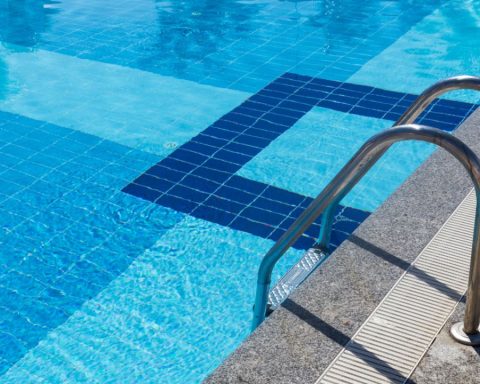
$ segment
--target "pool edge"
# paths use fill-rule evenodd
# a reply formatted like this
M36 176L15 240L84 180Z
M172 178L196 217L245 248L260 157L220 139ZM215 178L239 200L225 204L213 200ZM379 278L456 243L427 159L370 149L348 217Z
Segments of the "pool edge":
M355 231L353 236L341 246L324 265L311 276L306 283L295 292L282 308L277 311L226 360L205 382L210 383L314 383L365 321L400 277L466 196L471 188L471 182L456 160L444 151L436 151L390 198ZM472 147L474 151L480 152L480 142L476 141L475 129L480 120L480 111L477 111L454 133Z

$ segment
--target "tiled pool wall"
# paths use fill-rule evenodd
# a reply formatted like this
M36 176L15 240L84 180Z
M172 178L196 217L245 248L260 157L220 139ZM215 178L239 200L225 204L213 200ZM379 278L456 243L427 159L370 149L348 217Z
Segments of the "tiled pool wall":
M275 1L202 3L137 1L6 2L0 0L0 161L2 242L0 372L10 371L0 380L7 383L66 378L88 382L128 378L146 381L162 376L167 383L197 382L222 361L248 333L255 272L261 257L315 195L306 187L278 183L257 161L314 113L330 113L381 121L377 128L390 125L415 97L398 91L401 82L388 83L387 77L367 75L359 69L371 65L378 74L385 70L374 59L389 46L393 51L404 34L445 2L346 1L330 9L327 3ZM338 246L409 172L390 184L391 189L365 205L349 200L341 207L335 225L332 247ZM444 100L436 102L419 121L451 131L470 114L476 105ZM312 243L319 229L318 222L298 243L290 262Z

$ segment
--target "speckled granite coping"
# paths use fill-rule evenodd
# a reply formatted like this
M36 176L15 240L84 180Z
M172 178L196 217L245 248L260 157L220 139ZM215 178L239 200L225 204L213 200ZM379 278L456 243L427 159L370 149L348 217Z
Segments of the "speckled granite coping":
M409 380L408 384L430 384L434 383L443 384L476 384L480 383L480 347L471 347L465 346L454 341L449 334L450 327L454 322L462 321L465 308L464 303L460 303L453 314L432 345Z
M313 384L376 307L409 265L417 256L467 194L472 186L467 174L456 160L442 149L434 153L389 199L358 228L348 241L344 242L320 268L277 310L207 379L204 383L256 383ZM441 338L447 339L443 331L415 373L413 379L420 383L435 382L464 383L480 381L441 381L432 381L429 376L433 370L447 370L455 378L455 367L437 364L434 352L444 344L437 345ZM454 133L480 154L479 130L480 126L480 111L477 111ZM477 361L476 375L480 369ZM461 367L456 367L460 371L466 371ZM472 359L471 353L464 352Z

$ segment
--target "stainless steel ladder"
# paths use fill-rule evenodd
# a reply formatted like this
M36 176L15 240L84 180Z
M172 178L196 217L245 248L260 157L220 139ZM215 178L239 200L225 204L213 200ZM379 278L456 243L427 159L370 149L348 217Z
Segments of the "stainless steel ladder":
M469 174L474 184L478 202L480 197L480 161L473 151L460 140L448 133L431 127L411 124L437 97L449 91L467 89L480 91L480 77L458 76L438 82L423 92L391 128L374 136L367 141L273 246L263 259L258 272L257 289L254 308L253 329L262 323L266 315L272 271L279 259L322 213L320 238L315 247L307 252L307 256L312 252L327 255L335 211L339 203L343 198L395 142L410 140L430 142L444 148L460 161ZM480 208L477 202L476 208L474 237L473 241L470 274L467 292L467 304L464 324L456 325L452 328L452 335L456 340L466 344L480 344L480 332L478 328L480 321L480 237L478 232L480 228ZM287 276L279 280L281 284L291 283L292 287L287 287L273 305L279 306L279 300L284 299L300 282L298 276L307 277L320 262L312 263L310 268L299 274L292 273L293 278ZM276 292L283 292L275 287L271 295L271 302ZM297 262L293 269L299 266Z

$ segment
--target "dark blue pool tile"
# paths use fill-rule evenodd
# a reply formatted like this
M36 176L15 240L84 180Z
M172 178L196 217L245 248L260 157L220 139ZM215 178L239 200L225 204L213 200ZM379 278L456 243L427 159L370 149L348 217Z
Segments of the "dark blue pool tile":
M326 100L322 100L317 103L319 107L331 109L342 112L348 112L352 110L352 106L353 105L344 103Z
M230 151L235 152L253 157L259 153L263 148L251 146L250 145L242 144L234 142L230 142L223 147L223 148Z
M237 121L229 120L222 118L218 120L211 126L213 127L225 130L234 133L235 135L236 136L241 133L251 125L241 123Z
M276 97L267 96L260 94L256 94L249 99L250 101L267 105L267 106L272 107L278 105L281 101L283 99L274 98Z
M457 125L450 124L441 122L441 123L434 121L422 121L422 124L426 124L425 125L434 127L445 131L450 132L454 131L457 126Z
M346 218L342 218L342 219L336 221L335 225L335 229L342 232L347 233L351 233L358 227L361 222L352 220Z
M160 163L159 164L154 166L150 168L146 171L146 174L153 176L160 179L167 180L173 182L177 182L181 180L185 175L186 174L180 171L181 170L176 170L165 167Z
M248 117L256 120L257 119L261 117L265 112L264 110L250 108L242 104L238 107L235 110L236 113L244 116L248 116Z
M400 118L402 114L400 113L391 112L387 112L384 116L383 114L383 119L393 121L391 122L396 122Z
M302 88L297 93L296 91L295 96L299 96L308 99L317 100L326 98L329 94L329 93L324 91L312 89L310 88Z
M263 115L262 119L276 124L281 125L288 127L290 127L298 121L298 120L301 116L300 115L294 116L290 116L282 114L277 114L272 111Z
M316 85L321 86L327 86L333 89L335 89L339 87L342 83L338 81L326 79L324 78L314 78L310 77L308 82L307 80L306 83L309 83L316 86Z
M309 76L292 73L287 72L282 75L281 74L281 78L290 79L300 82L305 83L310 82L312 79L313 78Z
M285 204L281 202L269 199L262 197L258 197L252 204L253 207L256 207L273 212L279 213L284 215L288 215L292 212L293 208L292 205Z
M365 108L381 111L385 113L389 111L391 109L391 105L388 104L364 99L365 100L361 100L356 104L359 106Z
M193 175L198 176L207 180L209 180L213 181L217 183L222 183L224 182L231 177L231 173L219 171L205 167L199 167L197 168L190 173Z
M153 202L156 202L158 198L162 195L162 191L154 190L150 188L144 186L138 185L134 183L130 183L121 190L126 193L127 193L142 199Z
M181 160L188 163L199 165L203 163L207 160L208 160L208 157L188 150L186 150L181 147L180 148L174 151L170 156L179 160Z
M278 241L282 235L286 232L284 229L278 228L269 234L268 239L275 241Z
M259 103L251 100L252 99L248 99L248 100L241 104L239 108L245 108L251 111L257 111L260 115L267 111L271 110L271 106L268 105L263 103Z
M319 100L316 98L312 97L308 97L302 96L298 94L294 94L289 96L286 100L297 104L302 104L306 107L307 106L311 108L317 104Z
M274 122L262 118L258 120L257 120L253 126L253 128L256 128L261 129L267 131L274 132L278 135L286 131L289 127L282 125L280 125ZM260 144L267 145L268 145L269 141L264 141L264 142Z
M229 131L222 128L218 128L214 126L212 126L203 131L203 134L228 141L232 139L238 135L238 133Z
M273 129L267 129L256 127L246 129L244 132L245 135L252 136L256 138L268 140L272 141L278 137L279 133L277 127L280 125L276 123L273 123ZM283 132L283 128L280 128L280 133Z
M278 101L283 100L287 94L283 92L280 92L269 89L264 88L258 92L258 95L263 96L265 96ZM275 105L277 104L272 104Z
M203 134L196 135L192 140L192 141L206 145L212 146L218 148L223 147L228 144L229 141L227 140L222 139Z
M222 210L211 207L210 206L200 205L191 213L194 217L212 222L223 226L227 226L235 219L236 215L232 213Z
M314 245L316 241L312 238L305 235L302 235L292 246L297 249L303 250L306 249L310 248Z
M156 202L156 203L175 210L184 213L191 213L198 205L197 203L171 195L162 195Z
M370 101L377 102L390 105L395 105L401 98L401 94L398 95L398 97L389 96L378 94L374 92L364 95L362 99L365 100Z
M242 231L253 234L260 237L267 238L268 236L275 228L271 226L244 218L238 215L233 222L229 226L234 229Z
M266 184L251 180L239 176L233 175L224 185L234 188L245 191L258 196L269 186Z
M172 195L176 197L179 197L186 200L191 202L200 203L204 201L208 198L209 194L199 191L195 189L184 186L180 184L176 184L172 189L167 192L168 195Z
M374 88L370 86L363 85L351 83L347 83L345 82L341 84L339 88L342 89L346 90L350 90L358 93L367 94L373 91Z
M233 140L237 143L244 144L252 146L261 148L265 148L269 145L272 140L270 139L263 139L255 136L245 135L241 135L237 137Z
M304 233L308 236L316 239L319 237L320 231L320 225L317 223L315 223L306 229Z
M381 118L385 115L385 111L378 111L378 110L361 107L355 107L351 109L350 113L358 115L370 117Z
M276 115L283 116L288 116L289 118L296 119L292 122L294 123L300 118L304 116L305 112L301 110L286 108L288 107L282 107L283 103L280 106L273 108L270 112Z
M251 203L256 197L256 195L249 193L245 191L225 186L220 187L215 193L217 196L221 197L241 203L247 205Z
M280 223L287 217L281 214L251 206L248 206L241 214L241 216L248 219L258 222L264 223L268 225L276 227L280 225Z
M289 94L293 93L299 89L299 86L291 85L287 84L283 84L275 81L265 87L265 89L266 89L287 94Z
M460 101L443 99L438 99L435 105L437 105L443 107L448 107L453 109L459 112L468 113L472 108L472 104L470 103Z
M181 185L196 189L202 192L207 193L211 193L215 191L221 184L218 183L212 180L209 180L192 174L184 177L181 181Z
M312 106L308 104L300 103L287 99L278 105L278 109L282 110L290 110L302 115L302 116L311 110Z
M263 197L273 200L282 202L288 204L294 205L298 205L302 203L305 199L305 197L301 195L275 187L269 185L262 194Z
M289 216L285 218L285 220L280 223L279 228L284 229L282 230L287 230L295 221L297 217L298 216L292 217L294 216ZM302 213L304 210L305 209L302 209Z
M233 123L246 126L251 126L256 120L258 118L247 115L239 113L237 113L237 110L233 110L236 112L231 112L225 115L221 118L221 121L235 122Z
M175 183L171 181L150 175L147 173L138 177L134 182L135 184L149 188L157 191L164 192L168 190L173 187Z
M212 195L202 204L209 207L214 208L231 213L237 215L248 206L244 203L240 203L224 197L219 197L215 195Z
M357 209L350 207L341 207L340 210L343 216L344 216L359 223L363 222L370 214L370 212L365 211Z
M359 104L357 103L361 102L361 97L353 97L355 96L341 94L331 93L324 98L324 100L347 104L352 105Z
M161 161L162 165L168 168L179 171L184 173L188 173L190 172L197 167L197 165L179 160L172 157L168 157L164 159Z
M218 150L215 146L208 145L204 144L194 141L189 141L189 142L183 145L182 148L193 152L201 154L208 157L210 156Z
M252 156L245 155L240 153L222 149L215 153L214 158L232 163L240 165L243 165L247 163L252 157Z
M231 163L227 161L221 160L214 158L209 158L203 165L203 166L214 170L226 172L232 174L239 170L241 166L238 164Z

